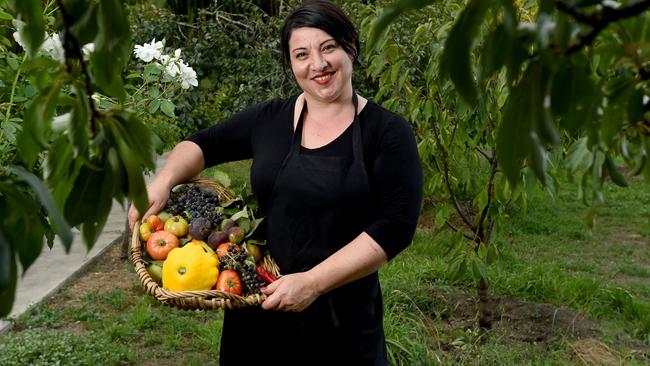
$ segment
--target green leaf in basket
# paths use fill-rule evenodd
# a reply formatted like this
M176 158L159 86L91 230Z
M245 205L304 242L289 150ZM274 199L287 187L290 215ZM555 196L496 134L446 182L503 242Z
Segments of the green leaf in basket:
M239 198L234 198L220 203L221 207L228 208L235 205L239 204L243 202L241 198L237 197ZM235 212L239 211L239 209L235 209L234 213Z
M247 242L253 244L260 246L265 246L266 244L266 240L254 239L248 239Z
M247 208L245 206L244 209L241 210L233 214L230 218L234 221L238 222L241 218L247 218L249 217Z
M235 221L240 228L246 233L249 233L251 226L251 222L249 218L247 217L240 217Z
M259 218L251 220L250 225L250 229L251 230L247 231L246 238L250 237L256 230L262 222L265 219L263 218Z

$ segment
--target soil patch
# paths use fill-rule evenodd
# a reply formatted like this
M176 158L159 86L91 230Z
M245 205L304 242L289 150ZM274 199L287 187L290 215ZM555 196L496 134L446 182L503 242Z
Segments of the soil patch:
M498 296L493 299L495 310L492 332L497 334L504 339L508 339L514 342L548 342L567 337L577 339L592 337L597 337L601 335L598 324L593 320L560 307L551 304L527 302L515 298L504 296ZM478 313L477 300L469 295L460 293L439 295L448 305L450 309L447 321L452 328L471 328L477 323Z
M116 289L120 289L126 291L136 291L139 281L131 263L128 259L121 259L121 247L118 242L103 252L102 255L96 259L96 263L91 265L89 269L70 282L61 293L53 297L49 302L53 306L59 307L68 305L79 306L85 296L94 292L99 293L107 293Z

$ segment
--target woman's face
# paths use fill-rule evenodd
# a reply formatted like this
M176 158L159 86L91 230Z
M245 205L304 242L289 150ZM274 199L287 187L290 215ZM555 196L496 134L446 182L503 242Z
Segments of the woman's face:
M326 32L316 28L305 27L292 30L289 42L290 59L293 73L301 89L310 96L320 101L327 102L332 102L342 97L346 98L351 96L352 87L351 80L353 68L351 56Z

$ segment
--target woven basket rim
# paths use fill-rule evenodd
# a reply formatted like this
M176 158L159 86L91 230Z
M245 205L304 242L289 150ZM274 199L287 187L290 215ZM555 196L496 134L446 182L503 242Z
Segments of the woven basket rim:
M141 283L147 293L155 298L163 304L185 309L229 309L259 305L267 298L265 294L255 294L244 297L217 290L179 291L171 291L164 288L153 280L146 269L147 263L144 259L142 245L139 234L140 219L135 224L132 232L129 256ZM234 199L231 194L217 182L203 178L195 178L183 184L200 184L212 189L218 194L220 199ZM275 275L279 276L279 269L271 257L265 255L260 265Z

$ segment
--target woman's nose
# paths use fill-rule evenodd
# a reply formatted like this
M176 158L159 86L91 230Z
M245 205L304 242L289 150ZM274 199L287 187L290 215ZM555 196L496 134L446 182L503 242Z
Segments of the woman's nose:
M325 70L328 66L328 62L325 59L320 53L316 53L316 54L313 59L312 68L316 71L321 71Z

